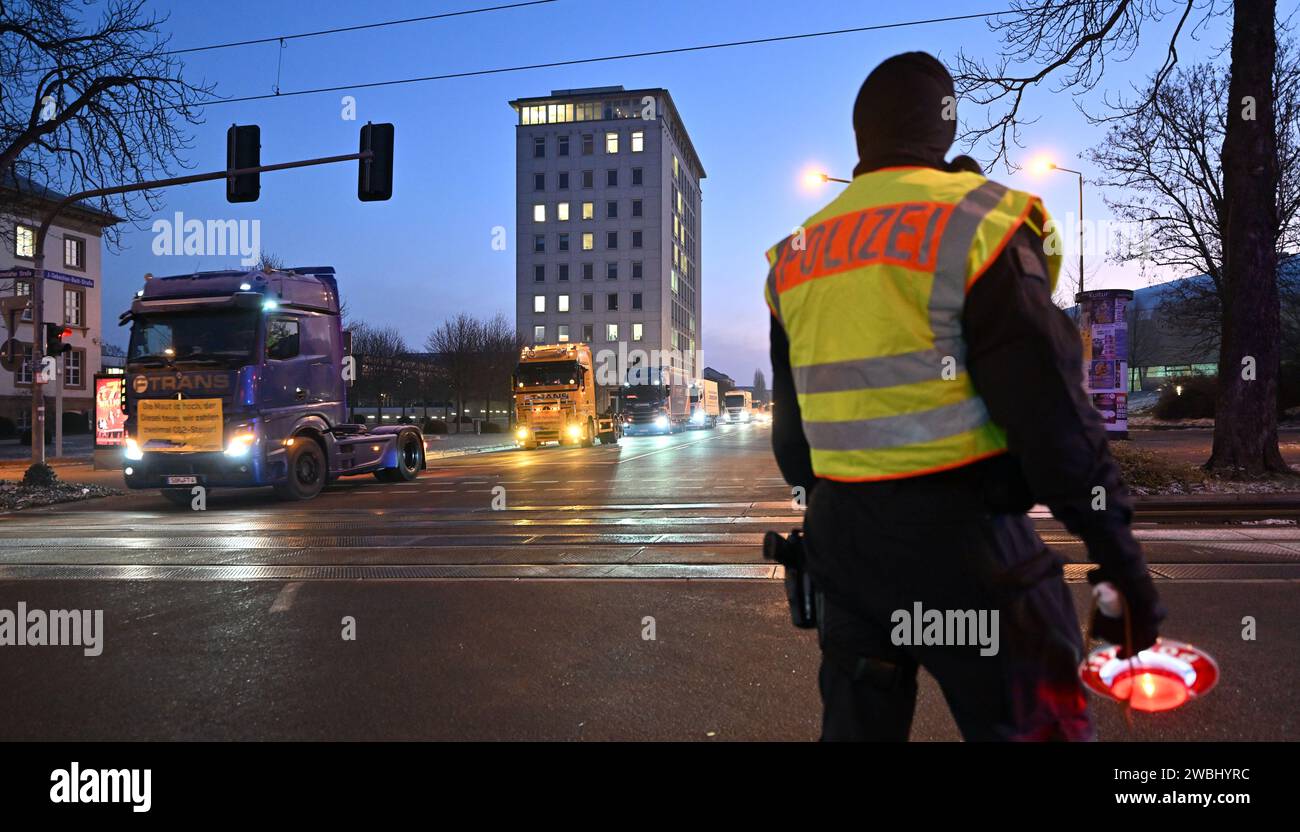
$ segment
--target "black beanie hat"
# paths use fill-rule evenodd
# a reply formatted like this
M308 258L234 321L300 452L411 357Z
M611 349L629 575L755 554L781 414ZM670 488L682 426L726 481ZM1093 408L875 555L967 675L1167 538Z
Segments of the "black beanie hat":
M853 123L859 155L859 163L854 175L883 167L902 165L919 165L940 168L945 166L944 157L954 141L956 132L954 83L945 66L926 52L908 52L888 58L873 70L862 84L854 104Z

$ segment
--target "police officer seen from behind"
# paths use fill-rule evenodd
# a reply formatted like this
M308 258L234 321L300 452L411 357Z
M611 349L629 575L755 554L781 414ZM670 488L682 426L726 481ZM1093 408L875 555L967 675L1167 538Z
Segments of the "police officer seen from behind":
M1071 321L1051 301L1061 258L1047 242L1048 213L1037 198L986 179L970 161L944 162L955 136L953 79L935 58L916 51L887 59L865 79L853 108L859 159L851 185L768 253L774 409L773 448L785 480L807 490L807 566L818 593L824 740L905 740L913 718L919 665L937 679L962 735L969 740L1087 740L1095 736L1076 671L1083 654L1080 628L1058 556L1043 545L1025 512L1039 502L1086 544L1089 556L1128 602L1132 650L1152 645L1164 612L1130 527L1131 505L1098 417L1082 389L1080 338ZM997 653L985 656L976 644L919 644L895 636L897 611L913 612L998 611Z

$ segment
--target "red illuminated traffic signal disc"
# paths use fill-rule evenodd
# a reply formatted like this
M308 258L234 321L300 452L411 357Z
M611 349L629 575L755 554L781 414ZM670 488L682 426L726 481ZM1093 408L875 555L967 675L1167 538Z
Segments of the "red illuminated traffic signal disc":
M1154 646L1141 652L1133 659L1118 659L1119 646L1107 645L1092 652L1080 666L1080 680L1093 693L1128 703L1135 710L1154 712L1171 710L1209 692L1219 680L1219 668L1213 658L1203 651L1189 644L1161 638Z

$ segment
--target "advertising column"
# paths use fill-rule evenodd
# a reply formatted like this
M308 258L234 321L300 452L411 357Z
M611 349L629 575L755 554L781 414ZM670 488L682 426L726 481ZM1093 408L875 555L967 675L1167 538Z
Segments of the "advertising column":
M1109 439L1127 439L1127 393L1129 348L1128 339L1127 306L1134 296L1131 290L1107 289L1087 291L1076 294L1079 315L1078 319L1083 345L1084 385L1090 399L1102 418Z

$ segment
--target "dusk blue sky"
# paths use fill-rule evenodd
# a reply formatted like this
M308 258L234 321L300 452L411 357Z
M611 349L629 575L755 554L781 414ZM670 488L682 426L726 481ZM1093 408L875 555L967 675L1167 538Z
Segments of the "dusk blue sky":
M514 228L514 115L506 101L565 88L622 84L628 88L663 86L670 90L709 176L702 182L702 336L706 362L748 384L756 367L768 371L763 251L832 197L834 185L810 192L800 177L812 165L847 178L856 160L850 118L853 97L869 69L889 55L918 48L949 58L960 48L993 57L1000 45L981 20L356 91L358 121L340 119L342 92L208 107L187 161L200 170L223 167L225 130L233 122L261 125L263 163L356 151L358 126L368 120L396 123L395 195L389 203L358 203L354 164L265 174L259 203L227 205L222 182L165 191L163 217L261 220L262 247L290 264L335 264L352 318L400 327L415 350L442 319L459 311L514 316L514 252L491 248L493 226ZM771 0L559 0L553 4L290 42L284 53L280 88L293 90L840 28L1005 8L1005 0L908 4L853 2L790 3ZM491 0L427 2L225 2L156 2L179 48L493 5ZM238 259L152 255L153 234L147 227L126 232L123 250L106 258L104 321L109 342L125 343L125 332L112 326L145 275L233 267ZM1027 151L1048 150L1070 168L1102 132L1088 125L1070 97L1042 87L1028 98L1026 112L1042 119L1024 130ZM215 82L224 97L268 93L275 84L278 46L271 43L184 56L188 77ZM999 167L996 178L1041 194L1056 215L1074 211L1077 181L1063 174L1007 176ZM1171 20L1146 36L1144 51L1128 63L1110 63L1103 88L1120 92L1156 67ZM1093 286L1141 287L1156 276L1104 265L1097 257ZM1223 22L1180 48L1183 62L1206 58L1226 37ZM1088 190L1085 215L1106 214L1100 191Z

